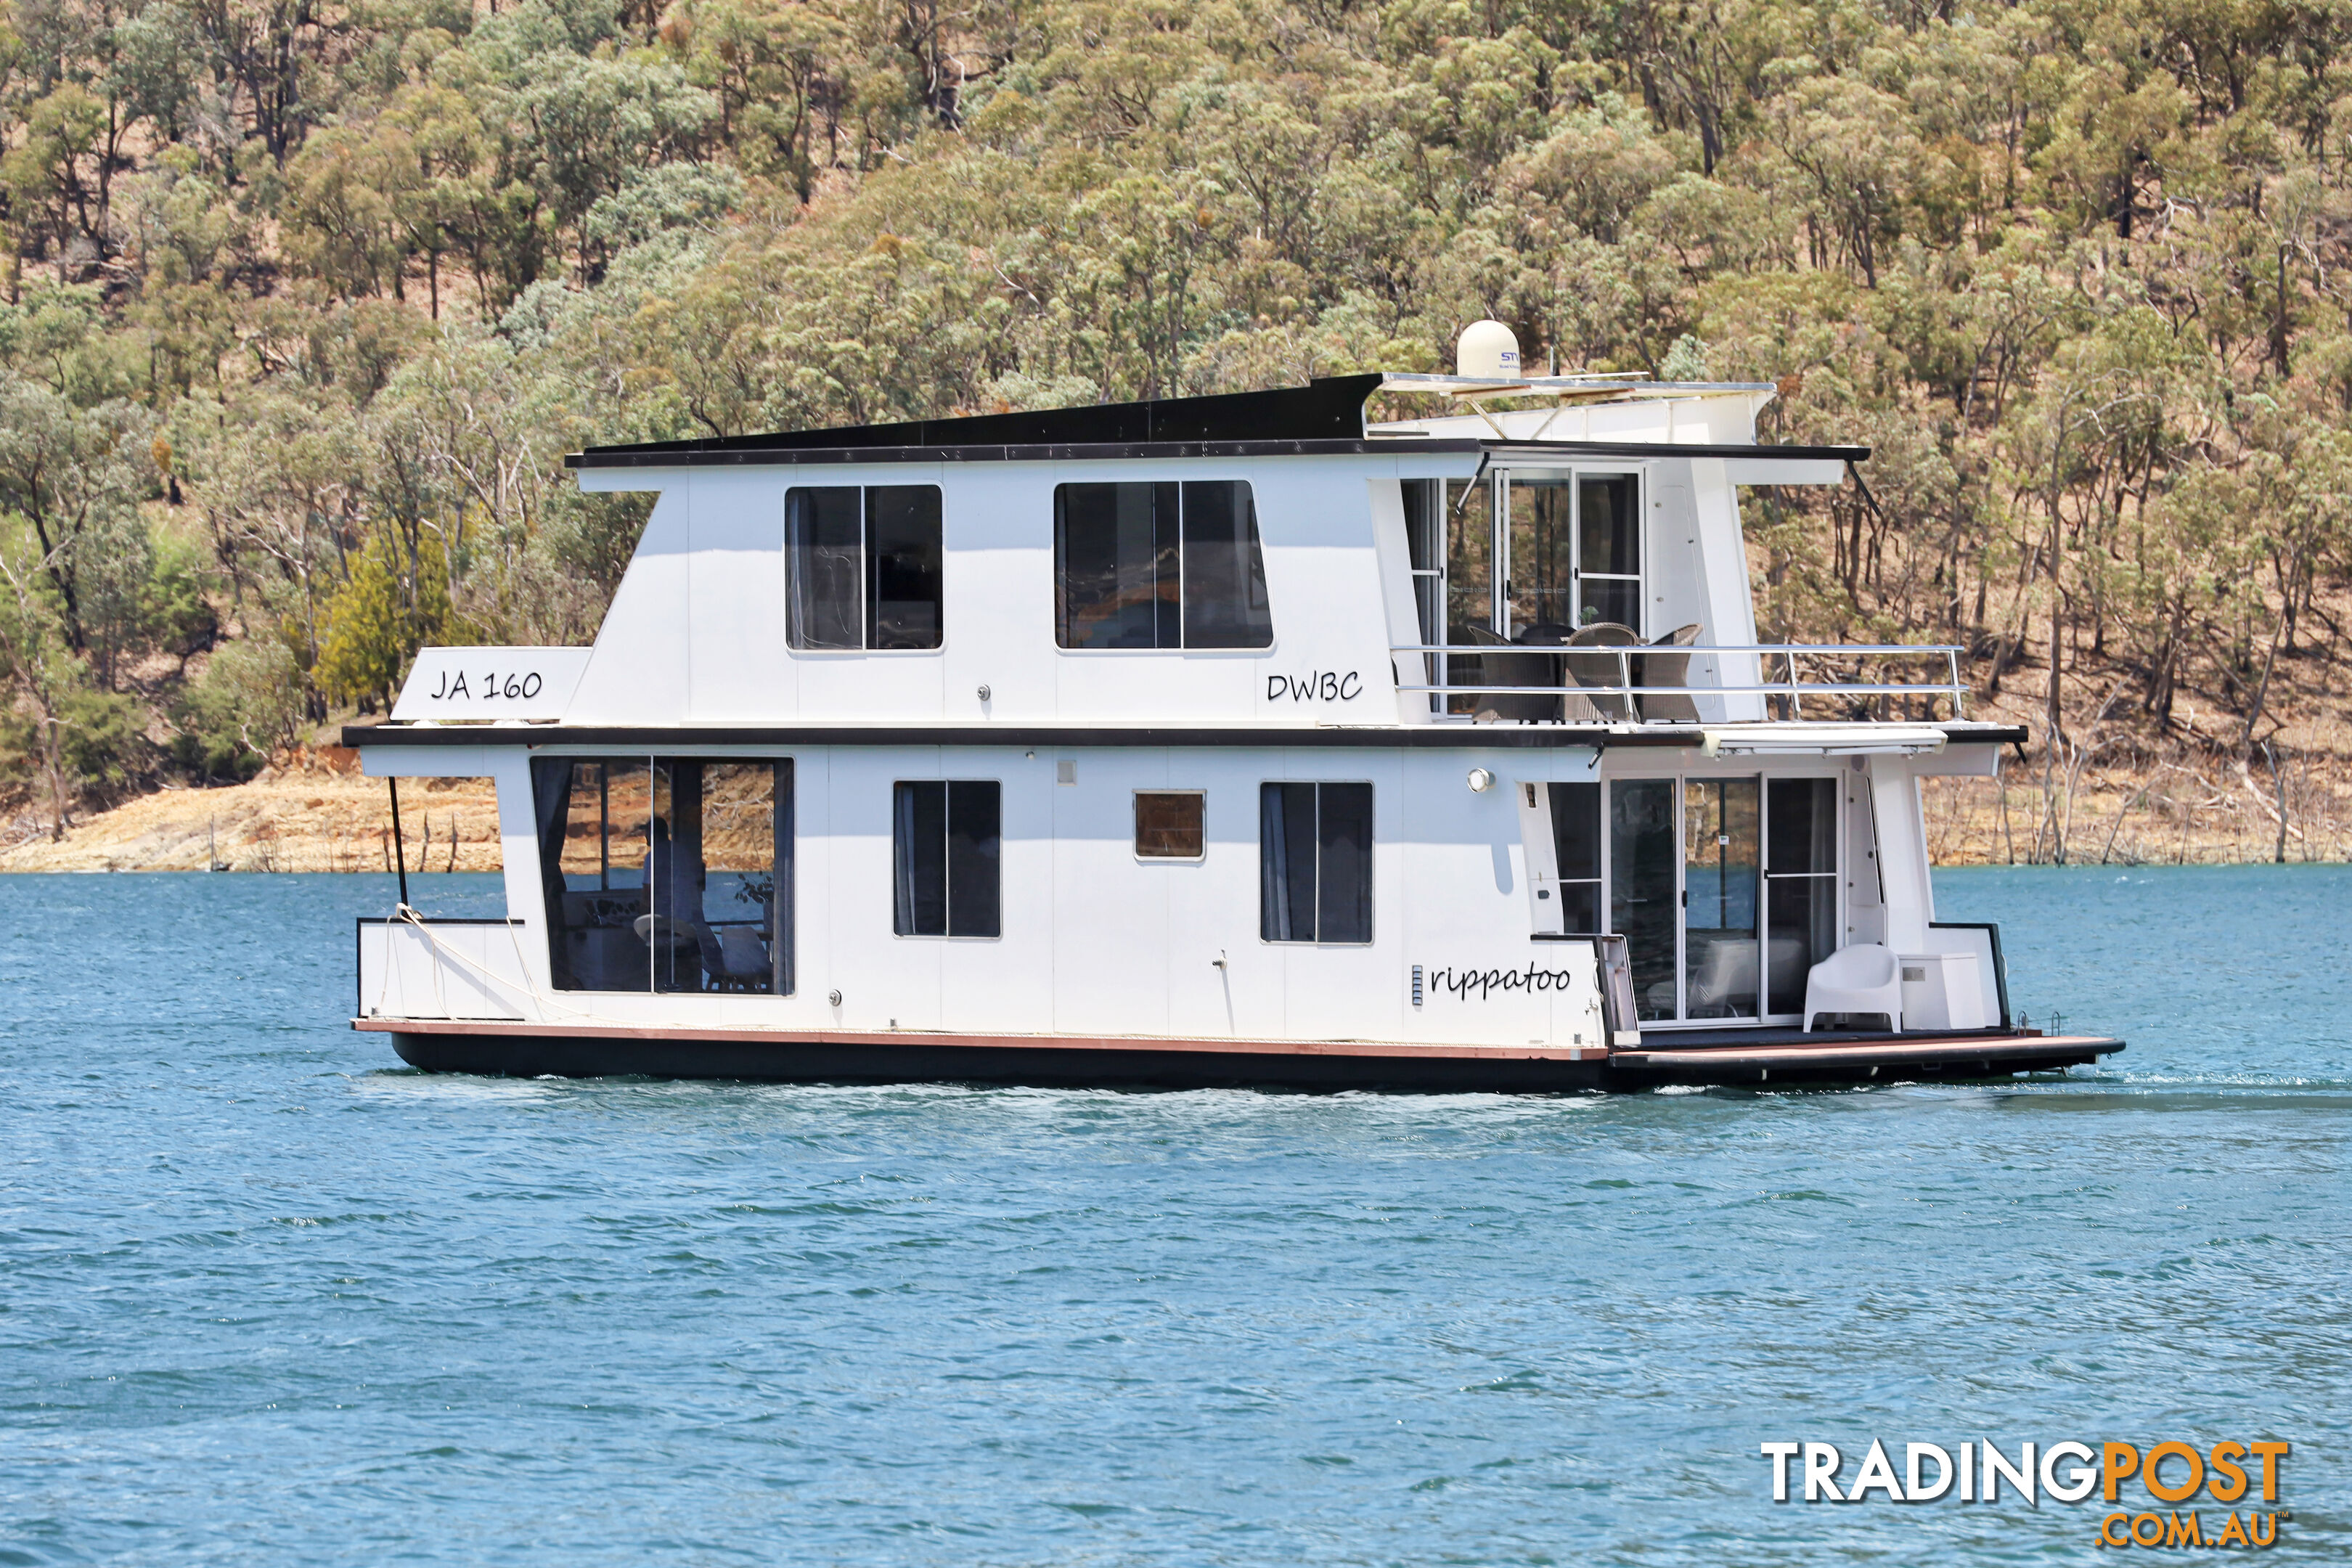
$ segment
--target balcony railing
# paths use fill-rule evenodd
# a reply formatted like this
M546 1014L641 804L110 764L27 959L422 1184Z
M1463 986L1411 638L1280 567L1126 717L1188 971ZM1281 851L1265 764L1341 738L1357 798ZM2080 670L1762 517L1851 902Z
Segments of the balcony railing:
M1968 687L1959 668L1964 647L1942 645L1654 644L1577 646L1500 643L1479 645L1396 645L1391 650L1394 656L1433 656L1438 679L1425 683L1400 682L1399 690L1438 698L1441 710L1452 710L1456 698L1574 696L1638 711L1643 698L1753 698L1780 710L1776 718L1848 721L1893 718L1885 710L1894 699L1924 700L1928 711L1903 718L1933 718L1937 699L1948 700L1951 719L1962 718ZM1756 679L1703 684L1655 684L1642 679L1643 660L1687 661L1712 657L1719 661L1753 658ZM1459 661L1547 658L1562 672L1557 682L1531 685L1454 679ZM1943 680L1865 679L1864 664L1908 659L1941 661ZM1614 679L1598 684L1585 678L1614 663ZM1813 713L1803 711L1807 699L1816 700ZM1851 669L1822 669L1841 660ZM1770 661L1779 661L1777 680Z

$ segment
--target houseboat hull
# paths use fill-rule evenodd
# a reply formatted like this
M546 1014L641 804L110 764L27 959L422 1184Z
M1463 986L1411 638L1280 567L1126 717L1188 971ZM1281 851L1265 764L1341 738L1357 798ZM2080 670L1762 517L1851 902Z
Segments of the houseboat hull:
M355 1028L389 1034L400 1058L420 1070L520 1077L642 1077L771 1082L963 1083L1178 1089L1246 1087L1318 1090L1541 1093L1644 1090L1665 1086L1836 1087L1875 1082L2000 1079L2089 1064L2125 1048L2116 1039L2014 1030L1901 1035L1744 1030L1727 1038L1654 1031L1638 1048L1520 1050L1351 1042L1297 1042L838 1033L796 1034L630 1027L358 1019Z

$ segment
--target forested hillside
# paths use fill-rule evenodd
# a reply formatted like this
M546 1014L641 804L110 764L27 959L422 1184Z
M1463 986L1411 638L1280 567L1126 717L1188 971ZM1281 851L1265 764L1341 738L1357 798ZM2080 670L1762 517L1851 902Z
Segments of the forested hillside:
M2102 779L2123 811L2260 806L2302 855L2336 851L2352 477L2347 160L2352 153L2352 10L2338 0L2026 0L2022 3L1337 0L0 0L0 784L49 831L74 807L163 782L241 777L333 712L380 705L420 641L584 639L643 521L639 503L578 497L558 459L578 445L1270 385L1355 368L1442 369L1460 325L1489 314L1514 325L1530 364L1779 382L1767 438L1867 441L1867 489L1751 508L1771 633L1966 642L1988 710L2031 719L2035 737L2002 826L2018 858L2087 855L2077 786Z

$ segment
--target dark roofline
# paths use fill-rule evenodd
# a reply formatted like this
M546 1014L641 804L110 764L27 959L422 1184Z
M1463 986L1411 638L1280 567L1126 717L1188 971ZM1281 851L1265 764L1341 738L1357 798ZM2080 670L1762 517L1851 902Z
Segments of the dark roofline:
M1321 439L1257 439L1213 441L905 447L785 447L741 446L712 450L688 449L683 444L594 448L565 458L573 469L660 468L707 466L760 466L1059 461L1317 456L1492 454L1505 461L1570 461L1598 458L1708 458L1864 461L1871 456L1871 447L1552 441L1530 443L1463 437L1391 437Z
M1098 442L1038 445L797 447L744 447L705 451L662 445L638 448L594 448L565 457L566 467L575 469L664 468L710 466L756 466L1105 460L1392 454L1477 454L1485 444L1470 438L1388 439L1360 438L1211 440L1175 442Z
M1312 379L1306 387L1167 399L698 440L619 445L591 448L568 460L574 466L644 466L611 463L612 458L655 454L702 462L737 452L773 453L884 448L898 450L1277 440L1361 439L1364 436L1363 405L1383 378L1377 374Z
M1171 747L1208 748L1280 746L1422 750L1693 747L1712 726L1629 731L1602 724L1491 724L1181 726L1050 724L924 723L856 726L785 724L713 726L513 724L436 724L414 726L383 721L344 726L341 742L347 747L378 746L584 745L690 755L697 745L823 746ZM2025 728L1948 721L1940 725L1956 743L2024 743Z
M1488 439L1480 444L1500 458L1538 458L1555 454L1569 459L1595 457L1764 458L1779 460L1839 460L1856 463L1868 459L1874 448L1864 446L1818 446L1547 440L1528 442Z

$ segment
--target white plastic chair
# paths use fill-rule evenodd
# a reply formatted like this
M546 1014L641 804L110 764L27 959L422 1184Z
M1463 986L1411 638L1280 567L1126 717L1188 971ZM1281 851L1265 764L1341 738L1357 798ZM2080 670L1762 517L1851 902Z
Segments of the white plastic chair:
M1898 1032L1902 1029L1902 981L1899 957L1884 944L1867 943L1844 947L1808 971L1803 1032L1811 1032L1817 1014L1884 1014L1891 1030Z

